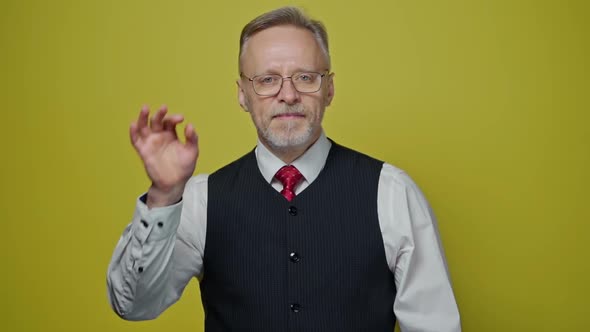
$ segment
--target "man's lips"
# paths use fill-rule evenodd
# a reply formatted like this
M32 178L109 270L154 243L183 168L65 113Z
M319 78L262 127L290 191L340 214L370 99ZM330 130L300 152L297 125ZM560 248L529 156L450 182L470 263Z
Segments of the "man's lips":
M304 116L304 114L298 113L284 113L286 114L281 114L273 116L273 118L285 118L283 119L290 118L303 118Z

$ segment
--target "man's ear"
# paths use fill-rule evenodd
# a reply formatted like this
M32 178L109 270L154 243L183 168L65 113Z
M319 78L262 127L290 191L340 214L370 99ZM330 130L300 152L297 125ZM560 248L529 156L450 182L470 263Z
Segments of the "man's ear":
M241 107L244 111L248 112L247 99L245 92L242 87L241 85L241 81L239 78L236 82L238 91L238 100Z
M325 107L329 106L331 103L333 99L335 91L334 86L334 82L333 80L335 73L330 73L327 77L328 89L325 101Z

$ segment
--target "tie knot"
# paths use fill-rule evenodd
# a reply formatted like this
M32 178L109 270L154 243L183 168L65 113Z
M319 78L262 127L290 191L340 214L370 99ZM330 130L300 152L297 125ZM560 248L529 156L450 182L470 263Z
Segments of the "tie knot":
M283 184L284 188L288 188L288 189L292 190L302 178L303 176L295 166L289 165L283 167L276 173L275 177Z
M288 201L292 201L295 196L294 188L297 184L303 177L301 173L298 171L296 167L291 165L283 167L276 173L275 178L280 181L283 185L283 189L281 193Z

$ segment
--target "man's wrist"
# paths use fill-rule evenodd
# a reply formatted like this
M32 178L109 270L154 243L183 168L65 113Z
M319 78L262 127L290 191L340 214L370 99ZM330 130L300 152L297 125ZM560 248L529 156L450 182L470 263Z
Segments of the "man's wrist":
M176 187L171 188L167 190L163 190L156 187L152 185L147 192L146 203L149 209L159 207L169 206L178 203L182 199L182 195L184 190L184 185Z

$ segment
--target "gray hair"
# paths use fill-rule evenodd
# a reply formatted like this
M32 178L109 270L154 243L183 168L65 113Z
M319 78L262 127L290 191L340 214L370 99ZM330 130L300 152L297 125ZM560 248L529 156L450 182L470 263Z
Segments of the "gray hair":
M285 6L263 14L250 21L242 30L240 38L239 61L241 58L245 43L256 33L269 28L282 25L291 25L300 28L306 29L313 33L319 45L325 54L329 70L330 66L330 57L328 43L328 35L325 27L320 21L311 19L299 8L290 6Z

